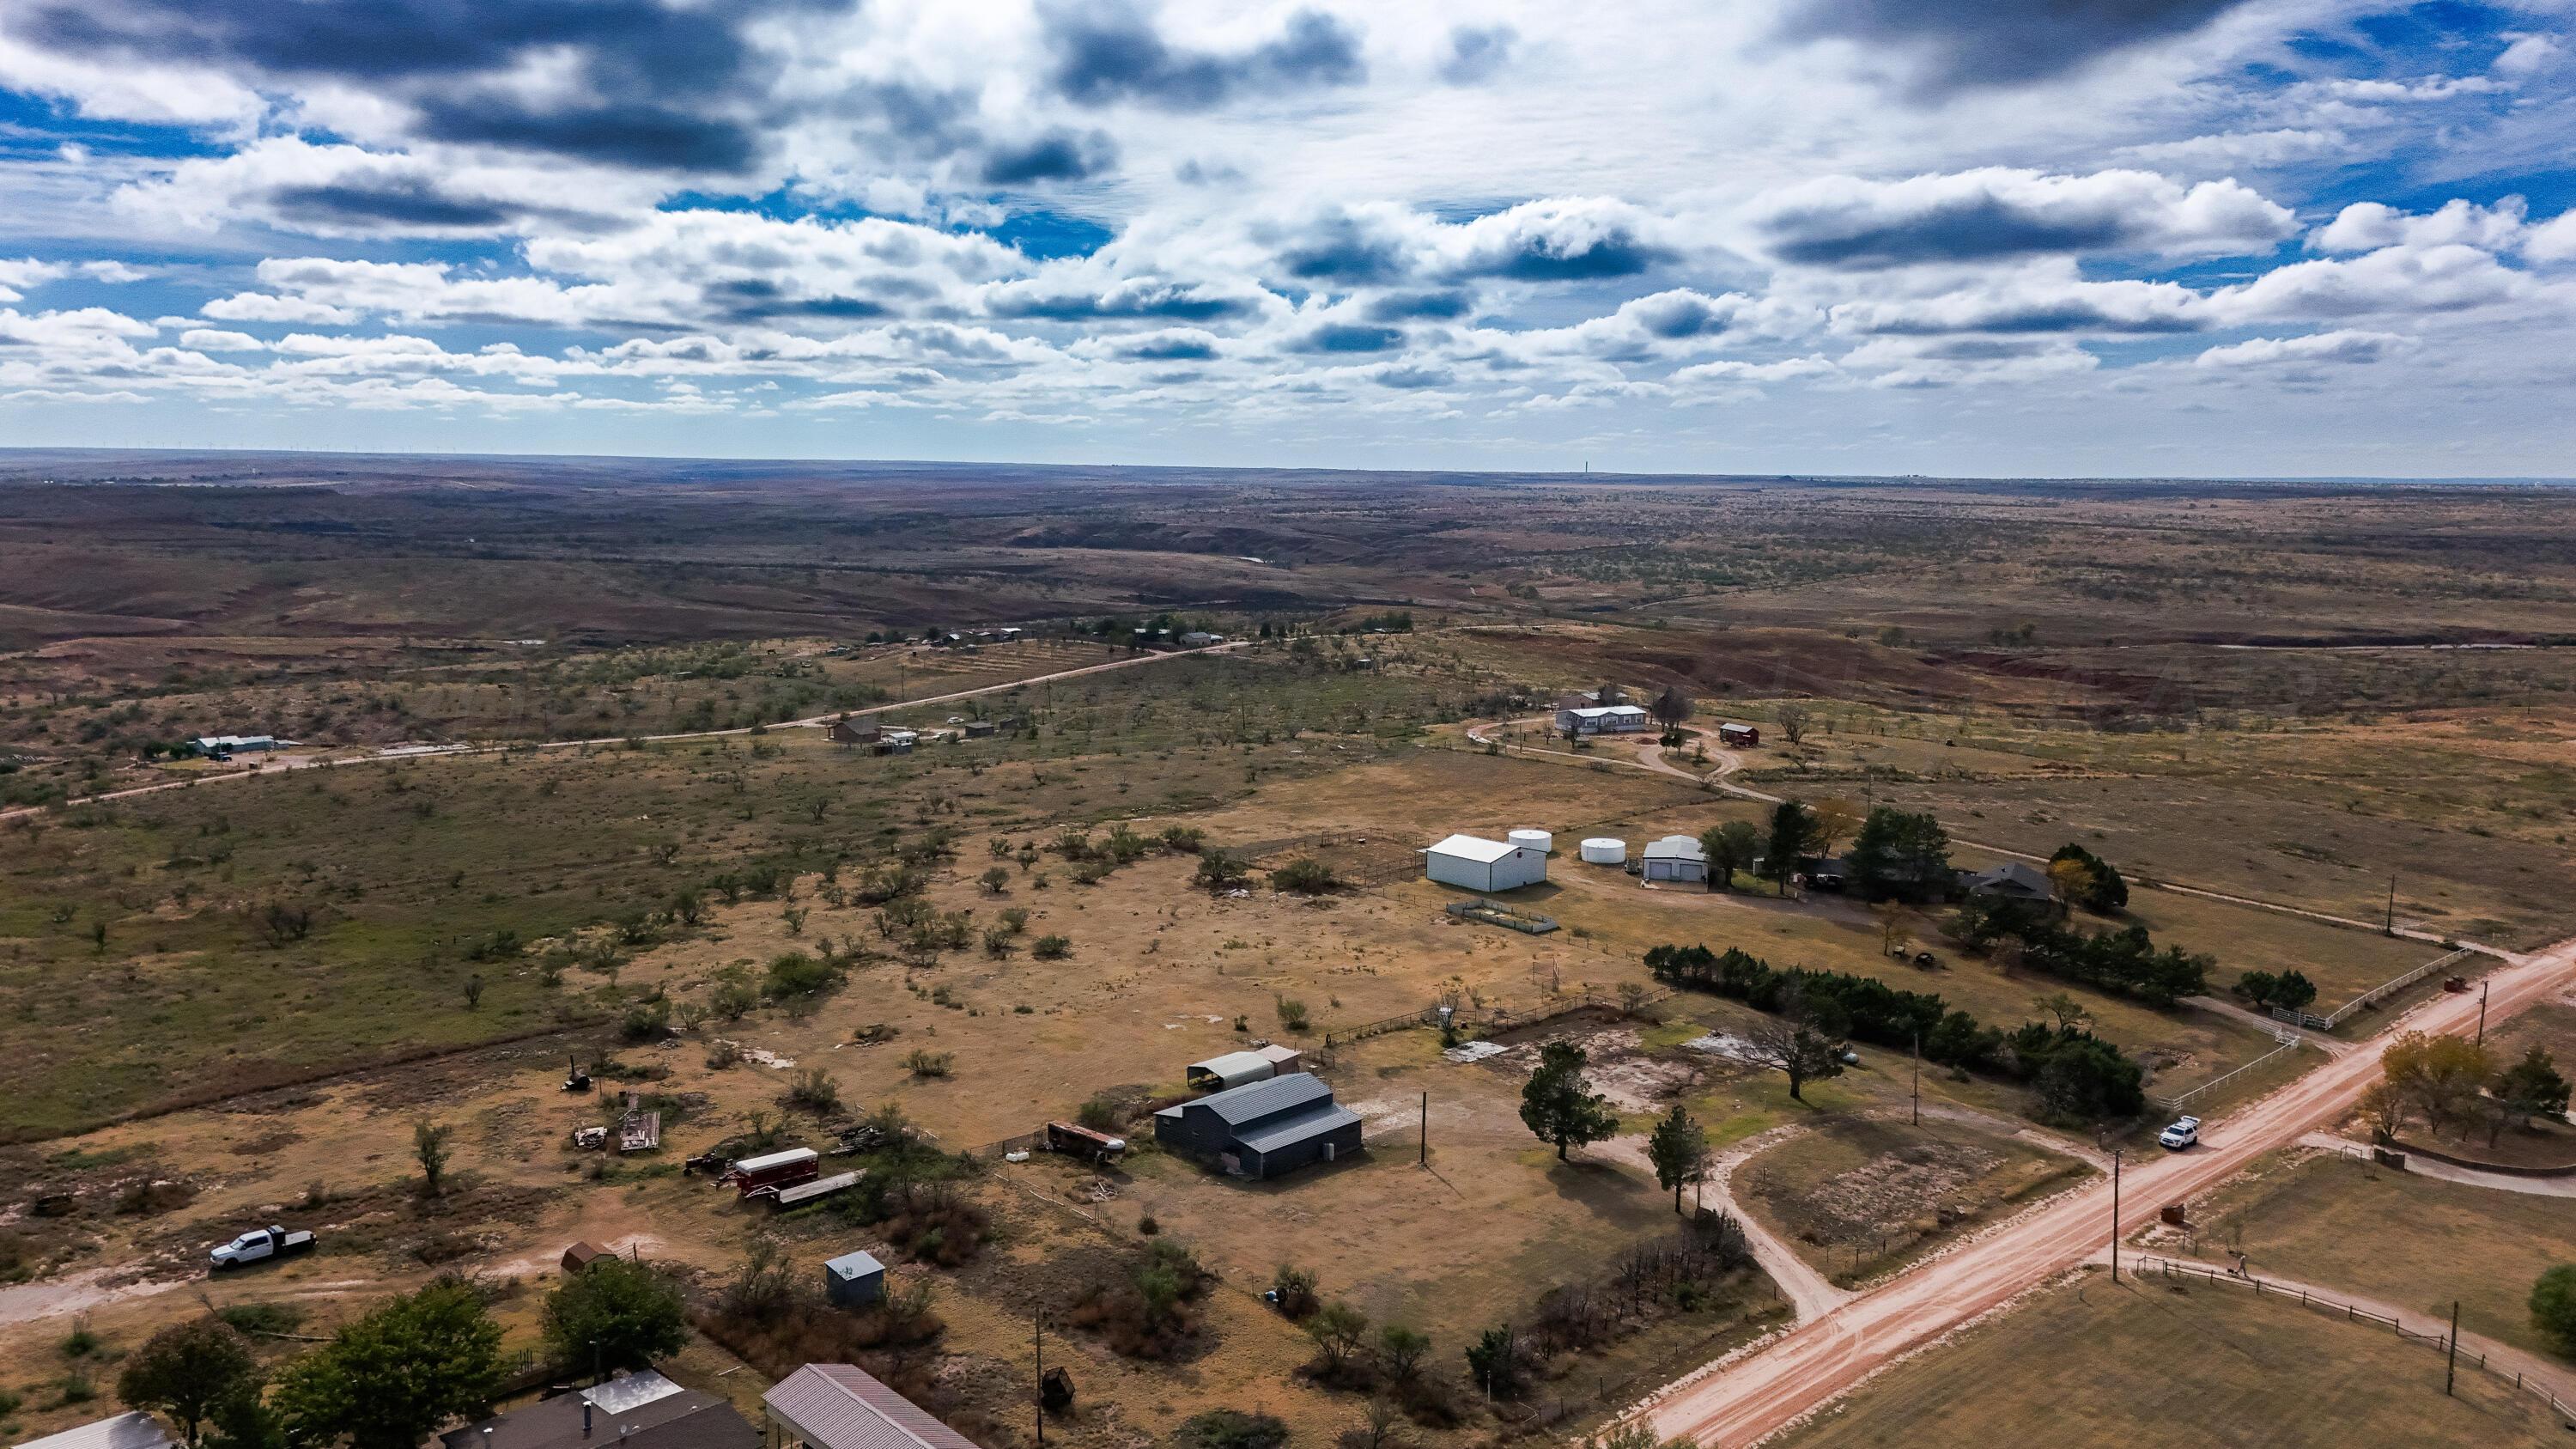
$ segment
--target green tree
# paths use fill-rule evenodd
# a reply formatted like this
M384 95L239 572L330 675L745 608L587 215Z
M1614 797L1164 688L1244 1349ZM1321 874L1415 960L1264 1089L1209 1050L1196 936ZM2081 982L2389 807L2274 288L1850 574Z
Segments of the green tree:
M500 1331L471 1285L451 1277L382 1304L341 1329L330 1342L289 1366L277 1379L276 1405L293 1441L325 1444L346 1435L353 1449L413 1449L442 1424L488 1402L501 1388Z
M1380 1330L1377 1358L1390 1379L1399 1384L1411 1383L1417 1376L1432 1344L1429 1336L1406 1325L1389 1323Z
M2528 1301L2535 1328L2563 1354L2576 1358L2576 1263L2551 1267L2537 1280Z
M2557 1069L2552 1056L2537 1044L2531 1046L2524 1057L2497 1076L2493 1092L2506 1109L2521 1118L2527 1126L2535 1118L2565 1116L2571 1096L2570 1084Z
M1813 812L1801 802L1785 799L1775 807L1770 820L1766 865L1768 871L1779 884L1779 893L1785 895L1787 880L1814 851L1818 836Z
M1568 1041L1550 1041L1542 1047L1540 1066L1524 1087L1520 1117L1534 1134L1556 1146L1560 1160L1566 1160L1569 1147L1605 1140L1617 1132L1617 1117L1604 1096L1587 1091L1581 1074L1588 1060L1586 1052Z
M1489 1396L1511 1396L1520 1388L1524 1361L1515 1332L1508 1323L1482 1332L1477 1342L1468 1346L1465 1351L1471 1375Z
M1883 806L1873 809L1861 827L1847 859L1851 876L1860 893L1872 899L1899 898L1919 901L1946 891L1951 877L1947 835L1930 812L1906 812Z
M542 1320L545 1347L553 1363L586 1371L641 1370L680 1351L687 1339L686 1306L680 1287L661 1271L635 1260L602 1257L566 1277L546 1300Z
M1706 1132L1678 1102L1653 1128L1648 1144L1648 1155L1660 1185L1673 1190L1676 1213L1681 1212L1681 1192L1684 1185L1701 1180L1705 1174L1709 1155Z
M161 1329L125 1360L116 1384L117 1397L130 1407L160 1413L179 1427L184 1444L199 1445L204 1428L222 1406L237 1396L257 1393L257 1367L246 1340L229 1325L211 1315Z
M1317 1345L1327 1372L1338 1372L1364 1343L1368 1322L1365 1315L1347 1303L1335 1300L1316 1309L1300 1326Z
M1738 820L1710 828L1699 836L1699 844L1709 859L1708 887L1712 890L1731 887L1734 874L1739 871L1749 871L1761 853L1761 833L1749 822Z
M449 1127L424 1120L415 1123L414 1138L414 1155L421 1172L421 1190L424 1196L437 1197L443 1193L450 1159L449 1139L451 1131Z
M2073 898L2074 903L2100 914L2111 915L2125 910L2128 900L2128 885L2118 870L2080 845L2071 842L2060 847L2051 857L2051 866L2071 861L2083 867L2088 877L2082 893Z

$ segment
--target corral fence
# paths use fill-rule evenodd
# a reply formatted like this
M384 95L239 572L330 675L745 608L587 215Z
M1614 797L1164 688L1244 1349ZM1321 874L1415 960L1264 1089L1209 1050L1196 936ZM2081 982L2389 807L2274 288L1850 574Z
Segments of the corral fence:
M2567 1429L2576 1430L2576 1408L2559 1398L2546 1384L2501 1364L2491 1363L2486 1352L2454 1344L2450 1333L2410 1329L2400 1319L2346 1303L2303 1287L2265 1281L2252 1274L2220 1269L2200 1263L2143 1255L2136 1259L2135 1276L2142 1279L2152 1277L2171 1282L2200 1281L2246 1288L2257 1297L2271 1296L2356 1323L2386 1328L2405 1341L2455 1353L2458 1365L2471 1366L2544 1401Z
M1528 1028L1585 1010L1627 1011L1659 1003L1677 994L1670 988L1648 991L1631 998L1592 992L1552 998L1525 1008L1496 1003L1484 1005L1435 1002L1416 1011L1353 1026L1334 1028L1326 1033L1325 1047L1333 1048L1392 1031L1418 1027L1437 1027L1443 1007L1451 1008L1451 1021L1460 1028L1474 1028L1485 1034Z
M2161 1110L2170 1113L2180 1113L2191 1103L2218 1088L2267 1066L2283 1056L2300 1050L2305 1043L2294 1034L2286 1034L2275 1049L2234 1070L2190 1090L2174 1095L2148 1094L2148 1102Z
M2307 1016L2302 1023L2320 1030L2332 1030L2355 1014L2437 973L2443 972L2475 953L2468 948L2458 948L2367 991L2323 1017Z

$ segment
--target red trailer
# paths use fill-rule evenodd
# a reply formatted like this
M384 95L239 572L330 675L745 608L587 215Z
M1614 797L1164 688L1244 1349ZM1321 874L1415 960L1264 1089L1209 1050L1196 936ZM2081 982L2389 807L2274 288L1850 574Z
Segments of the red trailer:
M735 1185L741 1197L745 1198L812 1181L819 1176L819 1154L811 1148L797 1148L734 1161L717 1180Z

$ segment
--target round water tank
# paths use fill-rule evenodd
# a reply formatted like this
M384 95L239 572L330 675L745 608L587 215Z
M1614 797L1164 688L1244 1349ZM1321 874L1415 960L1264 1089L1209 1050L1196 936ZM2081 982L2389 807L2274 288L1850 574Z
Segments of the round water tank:
M1552 852L1552 834L1546 830L1528 829L1517 829L1508 832L1507 841L1513 846L1531 848L1544 854Z
M1617 838L1585 838L1580 847L1581 860L1596 864L1624 864L1626 856L1624 840Z

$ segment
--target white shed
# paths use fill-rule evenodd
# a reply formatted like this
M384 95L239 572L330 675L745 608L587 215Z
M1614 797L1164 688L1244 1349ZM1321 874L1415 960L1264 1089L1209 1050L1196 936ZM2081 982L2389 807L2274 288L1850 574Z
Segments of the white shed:
M1676 834L1657 840L1643 850L1642 877L1648 881L1706 882L1708 875L1708 860L1705 852L1694 837Z
M1547 854L1532 847L1455 834L1425 850L1426 875L1430 880L1478 891L1503 891L1545 882Z

